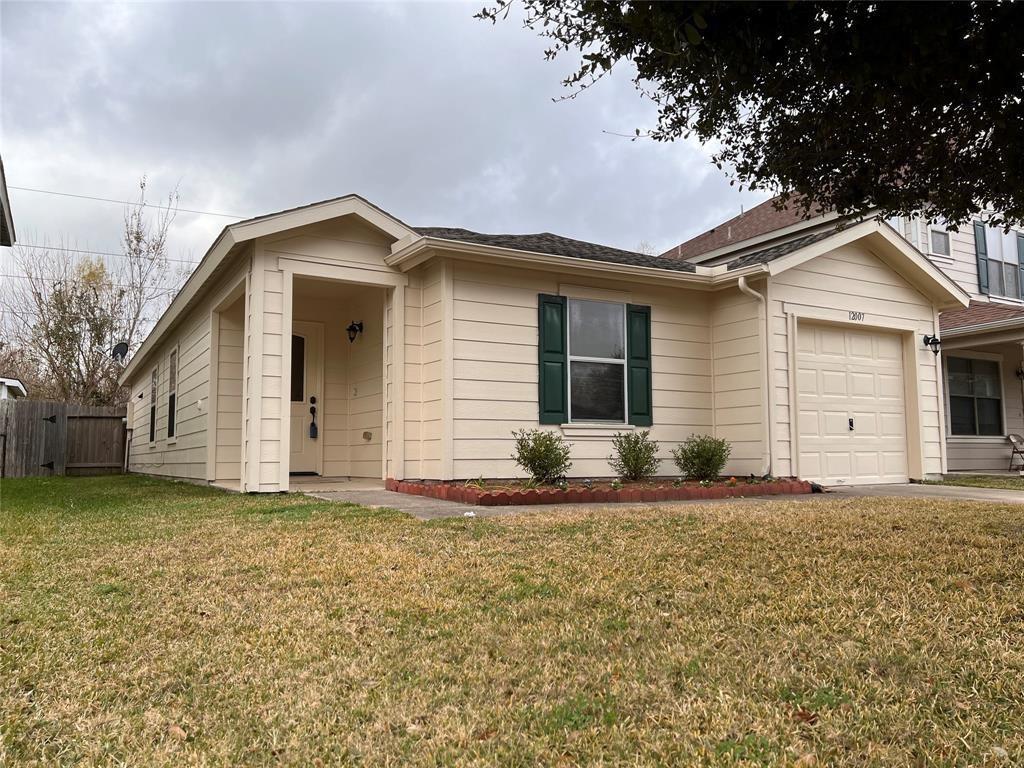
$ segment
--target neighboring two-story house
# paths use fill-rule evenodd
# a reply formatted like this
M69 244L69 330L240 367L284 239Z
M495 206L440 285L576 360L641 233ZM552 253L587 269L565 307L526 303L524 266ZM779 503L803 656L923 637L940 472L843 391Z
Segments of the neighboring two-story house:
M940 317L940 342L936 347L941 357L941 380L937 383L944 410L942 428L944 435L943 456L947 471L1006 471L1010 466L1011 449L1007 434L1024 434L1024 232L990 227L980 220L956 231L918 219L891 219L892 227L971 296L970 307L944 310ZM820 235L846 223L834 214L822 213L805 219L796 208L777 210L770 200L666 252L663 257L682 259L707 266L726 263L752 250L761 250ZM828 306L832 298L831 285L822 284L822 306ZM879 285L879 296L886 292L885 286Z
M987 226L981 219L957 231L916 219L893 221L897 230L972 296L969 308L943 312L940 318L941 354L944 376L943 391L947 414L946 425L948 471L988 471L1009 469L1011 451L1006 435L1024 433L1024 232Z

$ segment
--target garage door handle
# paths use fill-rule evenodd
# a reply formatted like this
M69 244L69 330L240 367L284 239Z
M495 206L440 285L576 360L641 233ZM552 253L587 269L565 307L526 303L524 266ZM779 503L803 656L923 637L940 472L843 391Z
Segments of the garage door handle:
M854 431L854 420L853 418L849 418L849 429L850 431Z

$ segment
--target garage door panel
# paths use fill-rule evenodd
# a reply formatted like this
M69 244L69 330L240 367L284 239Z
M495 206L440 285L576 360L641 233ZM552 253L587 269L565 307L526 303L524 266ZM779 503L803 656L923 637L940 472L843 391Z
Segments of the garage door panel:
M856 484L907 481L907 457L901 339L898 335L809 323L800 323L798 335L797 382L800 471L803 477L827 484ZM850 431L850 418L854 420L854 429Z

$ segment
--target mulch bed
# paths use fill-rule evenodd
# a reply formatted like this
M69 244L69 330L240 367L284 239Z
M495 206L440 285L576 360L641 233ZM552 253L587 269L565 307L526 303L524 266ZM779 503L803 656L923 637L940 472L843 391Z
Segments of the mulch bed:
M812 492L811 483L793 478L751 483L741 480L735 482L725 481L706 487L696 483L684 483L679 485L652 483L626 484L617 489L606 483L587 486L572 484L565 490L555 487L529 488L513 485L480 486L449 482L399 481L390 478L385 481L387 490L474 505L495 506L576 503L627 503L711 499L788 494L806 494Z

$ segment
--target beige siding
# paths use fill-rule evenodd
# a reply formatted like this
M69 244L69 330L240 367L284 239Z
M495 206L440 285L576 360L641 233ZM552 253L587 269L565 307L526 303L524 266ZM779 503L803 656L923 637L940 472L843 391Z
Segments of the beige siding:
M762 315L759 301L735 288L715 294L711 315L712 358L715 436L727 440L731 446L730 460L725 470L728 474L745 475L764 472L764 454L763 370L761 362L763 357ZM752 286L763 293L764 284Z
M214 479L220 481L236 481L240 478L241 462L242 366L244 323L244 299L240 299L231 307L215 315L215 322L219 323L219 346L217 358L217 402L215 474Z
M786 271L773 278L769 286L769 304L771 316L771 333L775 460L774 473L781 475L793 474L792 458L789 371L793 361L789 359L789 320L783 308L784 303L819 312L865 312L867 317L865 322L894 323L912 327L915 339L926 333L935 333L934 310L931 302L865 247L853 243ZM916 377L920 403L907 403L908 412L920 420L924 474L938 474L943 470L938 388L935 359L931 352L914 342L912 351L917 370L904 372L906 376ZM915 438L916 430L908 429L910 440Z
M937 266L972 296L979 296L977 265L973 228L970 224L963 226L959 232L950 232L950 257L935 255L930 253L930 242L927 222L920 219L904 220L905 237Z
M210 404L210 336L212 310L225 288L241 279L248 266L247 261L226 269L226 276L217 281L209 293L167 334L146 363L127 383L133 400L132 416L129 426L133 429L130 448L129 467L131 471L194 480L207 480L208 415L212 407L219 407L219 403ZM176 434L174 438L167 439L169 360L170 349L177 347L179 356L178 369ZM149 444L150 378L154 366L159 370L156 418L156 440Z
M511 458L514 429L538 427L537 380L537 294L562 292L652 306L652 351L654 422L651 435L661 442L662 474L674 474L669 450L694 432L712 432L711 356L708 315L712 297L705 293L637 285L625 287L621 282L583 280L580 276L453 262L453 470L455 478L523 476ZM614 426L596 429L566 428L573 447L573 476L609 476L608 460Z
M1004 427L1004 434L1024 434L1024 394L1021 381L1017 379L1015 371L1023 364L1021 344L1017 343L950 351L942 356L969 357L977 355L998 360L1001 369ZM947 458L949 471L1002 471L1009 468L1010 447L1004 436L996 437L954 436L947 433ZM948 402L948 389L944 385L943 389Z

